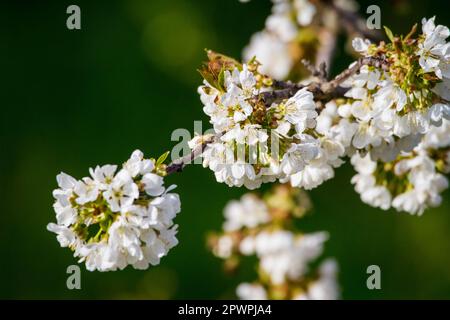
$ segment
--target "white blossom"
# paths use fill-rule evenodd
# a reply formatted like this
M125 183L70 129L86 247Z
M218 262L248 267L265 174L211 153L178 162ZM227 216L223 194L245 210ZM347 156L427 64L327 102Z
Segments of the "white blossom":
M434 21L436 17L433 17L427 20L426 18L422 19L422 27L424 39L419 44L419 49L417 53L420 57L419 62L425 73L434 72L440 79L445 78L450 78L450 44L445 40L450 34L449 28L441 25L436 26Z
M242 72L236 68L231 72L227 70L224 74L224 84L226 88L226 93L220 96L218 90L212 87L209 83L205 81L204 85L198 89L204 106L203 111L211 117L211 122L214 126L214 129L219 132L232 128L237 124L246 120L253 110L248 101L248 99L259 92L255 87L256 81L253 73L249 71L247 65L243 65Z
M418 149L419 155L411 159L406 159L397 163L395 169L397 174L407 174L408 180L412 187L412 189L398 195L394 198L392 203L393 207L400 211L404 211L421 215L426 208L439 206L442 200L440 193L448 187L448 180L441 174L436 172L434 161L423 152Z
M442 98L448 101L450 101L450 78L444 78L442 82L437 83L433 89L432 87L432 91Z
M114 177L117 167L116 165L105 165L103 166L98 166L97 165L95 169L90 168L89 171L93 179L94 179L100 190L106 190L111 183Z
M355 51L356 51L362 54L366 55L370 45L371 45L371 43L368 39L364 39L357 37L352 40L352 45Z
M316 140L309 136L303 134L303 142L299 143L293 143L290 147L286 152L281 162L281 168L282 172L288 176L302 171L307 163L314 159L318 156L319 148Z
M304 130L308 128L313 128L315 125L315 118L319 115L316 111L316 107L314 102L312 93L305 88L304 88L296 92L294 96L288 99L285 105L286 110L285 113L285 119L289 122L295 126L297 133L303 133Z
M375 207L378 207L384 210L390 209L391 204L391 195L385 187L381 185L377 185L376 180L373 174L374 174L376 167L376 163L370 159L370 153L363 157L358 154L355 154L351 159L351 161L358 174L353 177L351 182L355 185L355 190L361 195L361 199L363 202Z
M450 146L450 120L443 120L442 126L431 128L429 132L424 136L421 143L423 148L428 149L428 148L435 149L444 148Z
M325 137L320 140L320 146L318 156L307 163L302 170L290 176L290 181L292 186L297 187L304 188L306 191L317 187L325 181L334 177L334 169L340 166L343 162L340 157L344 156L345 150L343 144L336 140Z

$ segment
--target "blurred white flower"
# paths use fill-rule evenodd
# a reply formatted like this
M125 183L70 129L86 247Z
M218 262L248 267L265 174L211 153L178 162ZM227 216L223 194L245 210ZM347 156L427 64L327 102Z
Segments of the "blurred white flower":
M338 270L337 264L334 260L328 259L321 264L319 268L319 278L308 286L306 292L303 292L294 297L293 296L293 300L335 300L339 299L340 294L339 289L337 283L336 277Z
M268 210L264 202L254 195L250 194L244 194L239 201L230 201L226 206L224 210L225 222L223 228L226 231L233 231L238 230L243 227L253 228L270 220Z
M281 230L273 232L262 232L251 238L254 244L254 251L260 260L260 267L270 278L274 284L281 284L289 279L294 280L302 277L308 269L309 262L317 258L323 252L323 244L328 238L327 234L323 232L314 233L301 236L297 236L288 231ZM246 254L254 253L250 250L247 250Z
M312 21L316 12L317 11L315 6L310 1L306 0L294 0L293 5L297 13L297 22L298 22L300 26L305 26L310 25Z
M263 286L259 285L260 284L240 283L236 289L236 293L239 299L244 300L266 300L267 298L267 294Z
M282 41L275 35L266 31L263 31L256 33L251 37L250 42L243 50L243 60L248 61L254 57L261 63L260 71L276 79L285 79L288 75L293 66L294 62L289 50L289 44Z
M215 248L214 253L217 257L225 259L230 257L232 253L233 243L233 241L231 237L227 235L226 235L219 237L217 244Z

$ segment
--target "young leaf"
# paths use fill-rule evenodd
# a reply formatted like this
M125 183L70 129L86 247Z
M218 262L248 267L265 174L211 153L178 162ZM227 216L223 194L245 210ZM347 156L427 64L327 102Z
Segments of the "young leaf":
M392 32L388 27L384 26L384 29L387 36L392 43L394 43L394 36Z
M158 166L164 163L164 162L167 158L170 153L170 151L168 151L166 152L159 157L156 162L156 166Z
M225 68L222 68L219 74L217 83L219 90L224 91L225 87Z

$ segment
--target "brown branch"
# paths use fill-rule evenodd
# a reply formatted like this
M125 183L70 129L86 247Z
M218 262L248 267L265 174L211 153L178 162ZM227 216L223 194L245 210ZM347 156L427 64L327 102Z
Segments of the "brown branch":
M166 170L166 174L169 175L173 173L180 172L184 169L185 166L193 162L194 160L202 155L207 145L216 141L221 135L205 135L201 137L202 141L201 143L197 145L194 149L192 149L191 153L185 156L175 160L171 163L167 165Z
M372 66L376 68L381 69L384 71L389 71L389 62L383 57L363 57L355 61L357 62L347 69L346 69L338 75L331 81L328 84L330 88L329 90L332 90L341 84L347 79L351 76L358 72L361 67L365 65Z
M313 94L316 101L326 102L334 98L342 97L348 89L340 86L347 79L358 72L363 65L368 65L385 70L389 69L389 64L387 60L382 57L363 57L358 60L350 67L342 72L330 81L326 81L326 75L325 66L323 63L320 70L315 69L312 65L306 63L312 70L313 74L319 78L320 82L313 82L309 84L298 84L287 81L280 81L274 80L273 84L274 88L280 89L261 93L253 98L255 102L262 100L267 108L274 102L289 98L302 88L306 88ZM205 135L200 137L201 143L194 147L190 154L180 158L167 165L166 170L166 175L182 171L185 166L189 164L202 155L208 144L216 142L224 133L215 135Z
M320 63L317 67L315 66L309 61L305 59L304 58L301 62L305 65L306 68L310 71L312 76L319 78L320 81L326 81L327 77L326 63L324 62Z
M255 97L255 100L262 100L268 108L272 103L289 98L296 94L296 92L303 88L307 88L314 96L315 100L325 102L338 97L342 97L348 89L341 86L344 81L359 71L362 66L366 65L375 67L386 71L389 67L389 62L383 57L362 57L355 62L352 66L346 69L335 77L332 81L325 81L313 82L309 84L298 84L290 82L276 81L273 84L275 88L281 88L278 90L264 92Z

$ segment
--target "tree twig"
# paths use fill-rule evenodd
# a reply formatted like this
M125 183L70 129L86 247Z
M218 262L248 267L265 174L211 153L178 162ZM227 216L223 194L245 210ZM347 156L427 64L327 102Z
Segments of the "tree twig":
M205 135L200 137L201 141L197 146L192 149L191 153L185 156L175 160L171 163L167 165L166 170L166 174L169 175L173 173L180 172L184 169L185 166L193 162L194 160L202 155L207 145L214 142L218 139L220 135Z
M263 100L266 106L269 107L274 102L290 98L298 91L306 87L314 96L315 100L319 100L323 102L326 102L334 98L343 96L348 89L341 87L341 84L350 77L358 72L363 65L373 66L386 71L389 67L389 62L383 57L362 57L349 67L339 74L332 81L326 81L312 82L309 84L298 84L290 82L275 81L273 86L280 89L259 94L255 99Z
M326 80L326 65L322 63L320 69L317 69L307 62L305 63L311 70L314 76L318 77L320 81L307 84L299 84L288 81L283 81L273 80L273 86L279 90L268 91L261 93L253 98L256 101L263 101L267 108L274 102L289 98L295 95L300 89L305 88L313 94L316 101L326 102L334 98L342 97L348 89L340 86L347 79L358 72L362 66L369 65L384 70L388 70L389 66L389 62L383 57L362 57L353 64L338 75L331 81ZM210 135L199 136L200 141L189 154L174 161L166 166L166 175L182 171L185 166L189 164L202 155L207 145L218 140L222 134Z
M327 77L326 63L325 62L321 62L317 67L315 66L309 61L305 59L304 58L301 62L304 64L307 69L311 72L312 76L319 78L320 81L326 81Z

